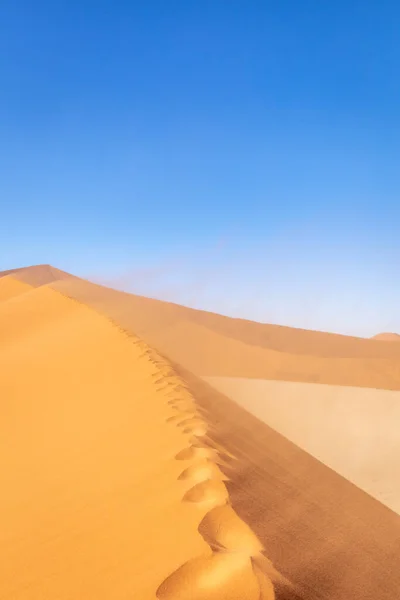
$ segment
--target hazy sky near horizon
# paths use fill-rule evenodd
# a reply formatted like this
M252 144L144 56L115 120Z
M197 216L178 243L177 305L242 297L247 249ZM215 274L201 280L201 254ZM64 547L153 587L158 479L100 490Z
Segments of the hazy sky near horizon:
M367 336L385 330L400 332L400 6L396 1L246 0L36 0L2 0L0 8L0 270L43 262L120 288L249 319Z

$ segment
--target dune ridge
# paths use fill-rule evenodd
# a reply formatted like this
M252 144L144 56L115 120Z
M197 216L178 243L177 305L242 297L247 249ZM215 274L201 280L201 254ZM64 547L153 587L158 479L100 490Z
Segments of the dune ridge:
M167 403L167 390L174 389L179 398L180 378L165 380L165 373L155 355L141 339L127 335L104 317L48 288L42 287L33 292L27 303L13 303L16 319L27 308L36 310L44 298L61 307L62 318L48 328L39 328L16 343L1 338L0 357L6 369L1 375L0 385L12 393L13 405L9 423L3 414L1 471L2 495L0 506L2 576L0 580L0 597L5 598L75 598L79 589L85 597L105 598L126 597L130 590L134 597L154 599L154 592L169 564L179 563L185 555L189 557L204 548L197 539L198 510L190 506L182 518L178 489L168 492L168 487L176 478L173 455L187 444L189 437L181 429L170 430L164 421L174 411ZM153 493L152 477L146 484L143 501L134 490L126 490L131 458L139 480L147 470L163 473ZM144 437L137 428L133 438L129 433L128 414L134 415L129 399L139 392L147 401L136 415L148 433ZM46 398L50 383L63 373L65 363L73 368L56 404L49 405ZM160 498L171 524L165 523L142 503ZM145 560L143 564L146 582L135 569L135 547L144 543ZM110 401L104 392L118 391L127 401ZM35 445L28 453L24 438L28 433L35 438ZM180 549L168 541L173 532L180 532ZM145 472L137 459L136 452L146 454ZM105 531L102 515L107 500L107 520L111 525ZM27 474L19 483L12 473L22 469ZM35 533L28 524L38 520L44 523ZM112 552L118 545L118 562L113 568ZM34 413L29 406L29 397L33 392L36 403ZM15 544L21 534L21 526L27 533L27 540ZM23 368L24 380L15 377L15 367ZM101 459L103 473L98 478L95 464ZM80 479L71 489L76 498L70 498L70 480ZM65 502L55 506L53 498L65 496ZM125 527L136 532L131 540L126 537ZM146 562L158 559L158 566L153 564L149 573ZM25 409L17 412L14 404L26 404ZM30 508L26 507L22 497L30 497ZM165 452L171 455L171 462L165 462ZM169 548L167 560L163 551L167 544ZM15 417L19 420L18 430L13 425ZM62 347L54 345L62 336ZM69 457L72 442L77 446ZM34 294L39 301L31 307ZM92 408L98 413L93 423ZM0 311L0 331L4 322ZM47 498L47 492L56 484L55 488ZM113 428L122 439L117 441ZM83 391L87 389L92 390L87 397ZM47 378L46 389L40 385ZM100 388L94 377L100 377ZM7 324L11 316L9 311L6 316ZM70 576L72 565L76 574ZM105 375L97 374L100 367ZM77 529L81 537L75 539Z
M202 441L208 430L206 421L199 417L195 401L189 393L182 408L181 404L176 405L176 398L173 406L177 413L177 419L172 418L168 419L169 424L182 428L188 434L192 436L190 445L177 454L176 461L190 461L192 465L186 466L177 479L190 481L193 486L183 497L184 501L207 507L207 512L199 524L198 531L210 547L211 552L186 562L164 580L157 590L157 597L161 600L241 600L275 600L275 593L272 578L283 580L270 561L263 556L264 548L254 533L237 514L230 504L229 495L223 482L226 478L213 459L218 452ZM195 416L186 419L188 412ZM169 394L175 395L172 389Z
M177 413L166 419L167 423L174 425L190 436L190 445L179 452L176 460L191 460L191 466L187 467L180 473L178 480L188 480L192 486L185 494L182 500L208 509L197 530L211 549L211 553L191 559L182 565L162 582L155 593L160 600L263 600L275 600L274 581L294 589L291 583L276 570L270 560L264 555L265 549L249 526L239 517L230 504L229 495L223 482L227 478L219 468L214 457L220 453L213 444L202 443L202 438L207 435L208 429L207 423L199 414L195 399L184 380L178 375L166 358L149 346L139 336L136 341L143 353L159 370L162 377L154 382L166 395L171 408ZM114 326L131 338L132 334L110 318L106 317ZM207 459L198 458L196 451L207 453ZM194 450L194 455L190 455L190 450Z
M207 423L200 415L193 397L184 381L166 360L141 339L100 313L46 285L42 285L10 304L9 300L0 305L0 333L7 325L9 333L7 337L1 336L0 357L5 360L7 354L9 368L13 362L19 367L23 367L27 380L31 376L22 358L26 344L29 350L33 343L39 353L38 341L44 351L48 335L53 342L63 336L62 355L69 342L75 354L85 335L86 345L93 349L93 342L98 345L98 352L106 353L106 345L99 342L100 330L109 338L108 346L123 363L118 370L121 377L126 375L126 353L133 361L135 376L143 391L148 388L148 402L152 397L157 404L148 416L147 425L152 443L151 422L165 415L157 427L160 436L166 437L165 431L176 431L174 446L175 481L178 488L184 485L180 501L174 504L175 519L158 531L160 547L167 533L170 537L179 517L179 504L183 503L187 505L191 518L181 530L186 544L187 560L156 586L158 598L244 598L258 600L274 598L273 584L257 559L263 547L252 532L230 507L229 513L214 513L215 506L229 507L229 500L226 488L222 497L213 491L213 484L223 485L224 476L214 459L217 451L202 443L202 437L207 431ZM43 571L43 564L34 563L43 577L34 577L29 565L35 557L30 557L27 569L30 581L24 581L23 586L29 585L30 599L48 597L42 585L51 591L64 577L64 571L55 569L50 578ZM17 555L6 544L0 552L6 575L0 586L1 597L19 598L18 586L14 589L9 577L25 554ZM13 525L18 530L12 511L12 503L19 504L19 488L13 485L11 498L6 493L3 499L3 519L8 518L8 525L2 520L3 529L13 536ZM147 585L136 584L136 574L132 589L143 598L152 597ZM87 570L85 585L89 594L93 593L94 573L99 574L94 562L92 576ZM29 333L20 321L27 310L36 327ZM24 382L14 382L14 397L24 399ZM110 589L103 580L104 590L96 582L97 597L109 598ZM190 492L200 485L205 486L206 502L202 494L189 499ZM10 322L21 326L16 343L11 337ZM143 520L147 525L151 515L143 511L129 518ZM196 536L204 540L204 550L197 556L190 557L201 547L195 540ZM109 419L114 405L106 405L104 418ZM42 466L38 461L30 467L41 472ZM121 592L125 585L113 587L113 594ZM57 360L51 366L53 372L61 366ZM7 475L3 472L3 487L7 488ZM17 463L27 459L17 452ZM84 387L84 375L75 382ZM47 353L46 360L40 367L49 367ZM173 537L168 551L173 555ZM88 353L78 356L85 366L84 358ZM64 546L61 542L58 553L64 552ZM53 344L49 345L53 354L57 351ZM67 586L65 599L72 592ZM117 363L107 363L114 370ZM50 563L57 559L57 550ZM89 429L92 437L94 431L92 425ZM68 510L62 520L68 520ZM176 415L178 422L170 421ZM118 466L112 461L112 470ZM56 444L52 452L57 455ZM51 326L46 328L46 318ZM50 443L54 444L52 431ZM39 365L33 363L31 370ZM54 418L58 419L56 408ZM24 433L26 425L21 424ZM33 502L37 510L41 509Z

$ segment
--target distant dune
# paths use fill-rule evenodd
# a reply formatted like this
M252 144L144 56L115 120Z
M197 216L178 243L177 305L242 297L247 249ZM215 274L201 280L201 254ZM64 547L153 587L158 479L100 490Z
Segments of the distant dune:
M400 334L392 333L382 333L380 334L374 335L372 339L380 341L392 341L397 342L395 341L400 341Z
M400 390L400 345L234 319L104 288L44 264L0 273L0 396L2 400L0 495L0 598L11 600L84 599L203 600L362 600L369 598L394 600L400 587L398 563L400 516L358 487L378 486L384 452L388 469L394 454L380 420L390 416L385 401L374 405L375 421L384 439L373 438L381 453L376 474L361 473L352 457L352 473L331 460L339 455L343 465L352 440L363 456L368 449L358 443L357 412L369 411L371 388ZM314 417L310 434L326 449L319 455L306 438L311 416L301 411L301 387L310 382L333 385L343 411L343 426L337 414L324 440L322 419L325 412L316 391L308 400ZM351 411L340 388L344 385L361 387L356 411ZM290 380L295 391L285 413L279 386ZM253 392L258 379L268 380L268 402ZM242 398L237 397L239 381L247 381ZM230 387L217 392L223 378L228 378Z

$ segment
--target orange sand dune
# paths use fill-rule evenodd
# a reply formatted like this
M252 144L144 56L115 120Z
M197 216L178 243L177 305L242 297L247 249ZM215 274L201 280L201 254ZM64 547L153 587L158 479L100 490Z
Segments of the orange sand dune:
M44 265L2 275L29 285L22 293L9 295L0 305L0 394L3 404L1 445L0 550L0 597L9 600L97 599L236 600L362 600L394 600L400 588L399 551L400 517L198 378L198 375L277 378L399 389L400 345L261 324L225 317L103 288Z
M212 458L199 460L181 455L194 444L202 448L201 437L208 431L205 422L196 415L194 400L168 364L137 338L129 336L98 313L44 286L0 305L0 388L2 403L0 447L0 559L1 565L0 598L16 600L127 598L227 598L259 600L261 584L267 590L262 598L273 599L273 586L266 572L260 572L253 562L263 550L262 544L231 508L229 513L213 514L215 507L230 506L222 472ZM169 399L184 400L194 416L170 404ZM228 543L217 532L226 531ZM170 422L174 415L180 417L177 423ZM243 534L249 541L241 547ZM219 552L213 548L217 543L222 545ZM203 522L206 531L203 535L200 527Z

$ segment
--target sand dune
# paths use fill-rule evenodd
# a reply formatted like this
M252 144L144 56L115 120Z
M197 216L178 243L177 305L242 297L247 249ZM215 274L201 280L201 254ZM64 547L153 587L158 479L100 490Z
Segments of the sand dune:
M0 597L10 600L96 599L257 600L338 600L393 599L400 588L399 554L400 517L358 487L262 422L197 376L229 377L262 378L400 389L400 345L254 323L123 293L90 283L46 265L0 273L0 395L3 405L1 432L0 558L2 566ZM259 402L260 417L268 423L274 402ZM295 431L304 432L305 421L299 411ZM313 411L322 410L315 394ZM246 396L247 409L255 403Z
M230 506L223 475L212 456L202 461L181 454L196 444L202 449L201 437L208 432L205 421L196 415L194 400L169 365L139 339L127 335L99 314L45 286L0 305L0 344L2 413L1 436L0 559L2 566L0 598L54 598L156 598L247 598L257 600L260 596L260 577L252 561L264 548L231 508L229 515L212 513L216 506ZM230 540L230 547L218 553L210 546L222 543L217 536L222 527ZM168 403L171 398L185 402L194 414ZM241 526L252 545L242 548ZM265 598L274 598L271 581ZM202 534L201 525L205 518L206 533ZM270 581L267 574L262 573L263 581ZM177 415L178 423L170 422Z
M396 342L400 341L400 335L395 333L382 333L374 336L372 339L380 341L395 342Z

